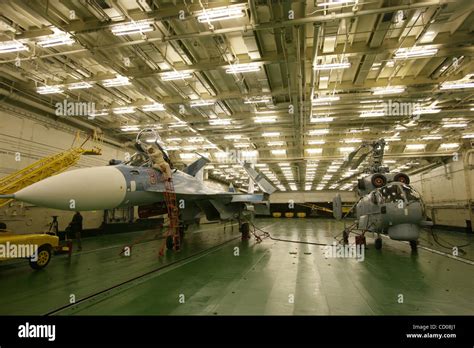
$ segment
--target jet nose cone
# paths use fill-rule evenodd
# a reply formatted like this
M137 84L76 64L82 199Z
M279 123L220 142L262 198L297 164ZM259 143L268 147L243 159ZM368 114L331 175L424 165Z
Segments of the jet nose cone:
M25 188L15 193L15 199L36 205L56 209L81 211L111 209L120 205L125 198L127 185L125 178L119 170L113 167L95 167L75 170L59 174L41 181Z

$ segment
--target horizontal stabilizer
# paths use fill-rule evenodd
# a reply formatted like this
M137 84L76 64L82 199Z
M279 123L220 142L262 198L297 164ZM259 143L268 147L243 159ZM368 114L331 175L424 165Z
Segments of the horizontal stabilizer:
M182 171L189 175L194 176L208 163L210 162L210 160L206 158L201 156L202 157L192 163Z

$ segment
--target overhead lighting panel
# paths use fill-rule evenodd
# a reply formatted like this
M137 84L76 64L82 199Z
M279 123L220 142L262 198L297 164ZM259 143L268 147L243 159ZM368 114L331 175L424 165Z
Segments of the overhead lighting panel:
M313 129L315 130L311 130L307 133L310 135L322 135L327 134L329 133L329 129Z
M52 47L56 46L65 45L70 45L76 42L75 41L69 34L61 34L59 35L55 35L47 37L38 41L38 45L44 48Z
M286 154L286 150L284 149L274 149L276 150L271 150L271 153L274 155L284 155Z
M166 72L161 74L161 80L164 81L171 81L176 80L187 79L192 77L192 73L187 72L173 71L169 71L171 72Z
M438 49L436 48L416 47L413 47L409 48L401 48L395 51L394 59L407 59L422 58L431 56L435 55L438 51Z
M64 90L60 87L62 86L41 86L36 88L38 94L49 94L62 93L63 91Z
M331 95L333 96L321 96L313 99L312 102L313 105L322 105L331 103L331 102L340 100L340 97L335 95Z
M382 95L397 94L402 93L405 91L405 87L399 86L395 86L393 87L375 88L373 91L373 95Z
M118 107L113 109L113 113L116 114L124 114L133 113L135 109L134 107L128 106L126 107Z
M159 111L163 111L166 110L163 104L159 103L152 103L154 104L145 105L141 107L142 111L147 112Z
M470 88L474 88L474 82L466 80L467 81L462 81L448 82L442 83L440 89L442 90L461 89Z
M112 27L111 30L114 35L119 36L135 34L144 34L142 33L153 31L153 28L150 22L132 22L127 24L117 25Z
M122 128L121 126L121 130L124 132L140 131L140 127L138 126L123 126Z
M260 64L252 63L248 64L235 64L230 66L230 68L226 69L226 73L231 74L243 73L260 71L262 69L261 68Z
M207 101L201 100L203 101L199 101L191 102L190 105L192 107L196 107L207 106L214 105L215 103L215 101Z
M87 82L76 82L78 83L73 83L68 85L67 87L69 90L82 89L87 89L92 87L92 84L91 84Z
M308 144L311 145L321 145L325 144L325 141L323 140L308 140Z
M407 150L412 150L416 151L419 150L423 150L426 146L426 144L407 144L406 147Z
M209 22L227 20L244 17L245 15L244 11L242 7L225 7L223 8L218 8L206 10L200 12L197 18L200 23L205 23Z
M265 137L276 137L280 136L280 132L265 132L267 133L262 133L262 136Z
M209 125L213 126L222 125L229 125L231 124L231 120L229 119L211 119L213 120L209 120Z
M359 117L365 118L374 117L381 117L385 115L384 111L366 111L368 112L364 112L360 113Z
M265 97L257 97L249 98L244 101L244 104L254 104L263 103L267 103L271 102L272 98L268 96L263 96Z
M102 85L105 87L114 87L130 85L131 83L127 77L121 76L117 76L116 78L112 79L107 79L102 82Z
M312 123L323 123L332 122L334 119L334 117L313 117L315 118L311 118L310 121Z
M314 70L319 71L327 70L340 69L345 69L350 67L352 63L346 62L342 63L334 63L322 64L318 64L313 67Z
M276 122L277 118L276 116L263 116L261 117L254 117L255 123L272 123Z
M305 151L309 154L322 154L323 149L321 148L310 148Z
M4 42L0 43L0 53L6 53L24 51L28 51L29 47L22 43L18 41L6 41L8 42Z

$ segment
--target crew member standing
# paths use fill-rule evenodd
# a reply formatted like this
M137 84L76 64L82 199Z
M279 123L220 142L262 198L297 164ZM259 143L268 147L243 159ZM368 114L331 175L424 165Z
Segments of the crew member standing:
M82 251L81 233L83 229L83 218L80 212L76 212L70 224L70 227L76 239L78 247L78 251Z
M164 181L171 181L171 169L169 165L165 160L161 151L157 151L155 148L151 147L147 150L153 164L153 168L154 168L161 171L163 175L164 179Z

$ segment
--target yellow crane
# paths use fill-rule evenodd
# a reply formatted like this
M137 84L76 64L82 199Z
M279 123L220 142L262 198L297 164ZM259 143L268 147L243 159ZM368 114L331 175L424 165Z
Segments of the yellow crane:
M12 194L32 184L40 181L44 179L62 172L76 164L82 155L101 155L101 147L95 146L88 150L83 148L84 144L91 138L100 145L102 138L94 131L93 136L88 136L84 142L78 147L74 147L74 143L79 139L79 133L77 133L71 148L63 152L47 157L43 158L32 164L18 171L0 179L0 194ZM0 199L0 207L4 206L13 200L11 199Z

